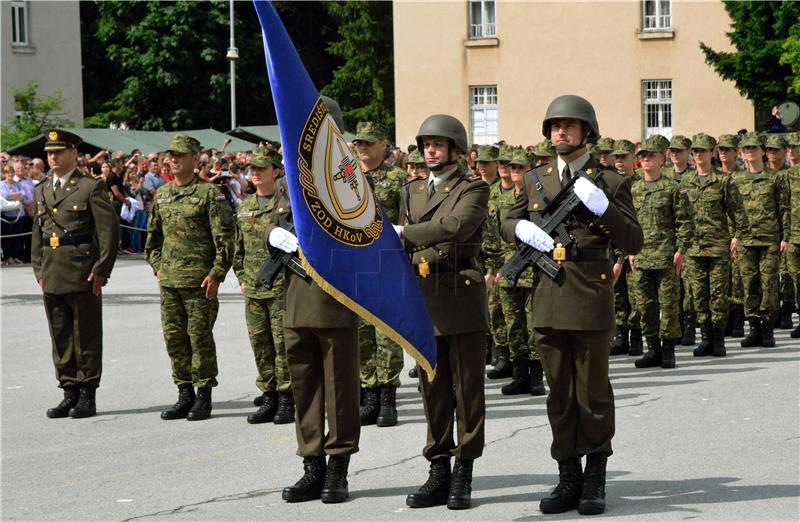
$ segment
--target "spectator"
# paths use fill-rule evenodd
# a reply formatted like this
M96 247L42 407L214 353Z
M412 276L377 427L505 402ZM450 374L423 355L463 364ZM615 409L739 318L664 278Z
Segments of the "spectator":
M14 167L15 174L14 179L21 189L23 194L22 205L25 213L19 217L19 229L18 233L24 233L31 232L32 228L32 219L34 211L34 192L35 184L29 176L29 163L22 159L18 159ZM30 262L30 253L31 243L30 236L23 236L19 238L20 240L20 249L18 258L24 262Z
M147 224L147 211L144 206L143 195L145 192L144 185L145 181L143 177L139 176L138 171L129 170L126 174L124 185L126 200L135 200L137 208L130 223L130 229L122 229L128 231L129 246L125 250L132 253L143 251ZM139 168L141 171L141 163Z
M0 248L2 248L4 264L11 265L24 264L20 257L24 256L23 243L24 237L9 237L24 233L20 219L25 215L23 204L24 193L22 188L14 179L14 168L6 164L3 168L3 180L0 184L0 196L12 205L6 207L6 202L0 215L2 222L0 228L0 234L2 241Z
M771 116L767 123L767 132L772 133L780 133L785 132L785 128L782 123L782 116L778 107L774 106L771 112Z
M126 201L124 190L124 163L122 158L115 158L111 163L111 169L108 173L105 179L106 185L109 191L112 205L122 228L120 238L121 236L120 254L127 252L127 248L130 246L129 241L129 229L123 227L129 227L131 223L122 221L120 217L121 210L123 205L129 207L130 203Z

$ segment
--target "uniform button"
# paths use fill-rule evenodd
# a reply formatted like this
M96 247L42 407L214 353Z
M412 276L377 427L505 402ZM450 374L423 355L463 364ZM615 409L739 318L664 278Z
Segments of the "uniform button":
M533 209L535 210L538 209L538 205L539 207L538 203L536 203L533 205Z
M53 212L58 212L58 208L53 208Z
M601 274L600 276L601 280L605 280L607 278L606 274Z
M279 212L283 212L284 209L283 208L279 208L278 210Z
M471 284L471 280L466 280L465 283L466 286L470 286Z

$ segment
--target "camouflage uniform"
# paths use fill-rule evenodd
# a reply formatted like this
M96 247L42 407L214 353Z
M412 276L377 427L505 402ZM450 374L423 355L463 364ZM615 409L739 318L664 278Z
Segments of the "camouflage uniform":
M740 261L741 256L731 260L731 268L730 287L731 291L730 300L730 307L733 314L733 310L744 305L744 292L741 275ZM729 134L724 134L719 136L717 146L738 149L739 145L739 140L737 136ZM733 173L724 173L727 174L735 174Z
M206 299L201 283L206 276L221 283L232 264L234 228L231 210L225 197L216 186L196 177L188 184L180 187L175 181L157 189L149 218L145 257L159 278L161 294L161 318L166 347L172 364L173 380L178 385L193 385L200 388L217 386L217 362L213 331L218 309L218 298ZM198 153L200 143L185 135L177 135L172 141L171 150L188 153Z
M284 342L283 327L284 299L283 292L283 271L277 276L272 289L256 285L256 277L260 269L269 258L270 254L264 242L264 235L275 201L275 197L261 198L255 193L244 199L236 215L237 225L234 248L233 269L240 285L244 285L245 307L245 319L258 373L255 384L261 392L290 391L290 382ZM253 152L250 164L259 167L270 165L281 167L281 158L276 152L260 148Z
M795 294L788 266L788 256L784 256L779 262L779 306L782 306L781 311L781 316L777 317L776 326L782 328L791 328L791 315L795 298ZM766 148L785 149L789 146L786 140L782 135L770 135L766 141ZM785 162L781 169L774 171L767 169L767 171L779 177L781 186L786 186L786 174L790 167Z
M789 272L793 282L796 303L796 309L800 311L800 166L796 166L786 171L785 179L785 191L788 197L788 203L787 208L789 227L789 250L786 256ZM791 333L791 338L800 338L800 323Z

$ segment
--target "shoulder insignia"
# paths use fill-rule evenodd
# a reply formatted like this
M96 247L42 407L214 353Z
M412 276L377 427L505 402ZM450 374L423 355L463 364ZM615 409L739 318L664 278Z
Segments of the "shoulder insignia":
M190 199L191 203L196 204L200 202L200 199L197 197L191 197Z
M546 171L546 174L552 174L553 170L553 168L552 167L548 167Z
M242 218L246 218L254 216L252 211L242 211L238 213L238 217Z
M166 198L158 198L156 201L157 204L162 204L171 202L172 198L168 197Z
M587 170L586 168L586 173L591 176L593 174L593 170L592 168L588 168Z
M219 193L215 196L215 200L218 201L225 201L226 199L225 195L221 193Z
M77 181L73 178L69 180L71 185L76 185L77 183Z
M480 175L474 174L467 176L467 180L471 182L477 181L482 179Z

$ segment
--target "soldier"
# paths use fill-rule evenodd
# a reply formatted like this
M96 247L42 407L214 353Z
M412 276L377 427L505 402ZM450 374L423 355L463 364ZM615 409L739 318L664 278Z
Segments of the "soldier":
M743 209L748 225L741 238L741 250L739 254L741 273L745 296L745 313L750 326L750 332L741 342L742 348L755 346L774 347L773 322L778 313L778 276L780 259L788 252L789 227L786 195L782 178L765 171L763 159L763 141L757 133L748 133L742 139L741 144L749 171L739 171L733 174L739 192L743 201Z
M668 151L670 160L672 165L663 170L663 175L676 181L680 181L681 176L688 172L691 168L690 162L690 155L691 139L680 135L674 135L670 141Z
M800 132L793 132L786 135L786 139L788 150L786 158L789 165L793 167L797 167L800 166Z
M794 292L796 303L796 309L800 311L800 165L795 165L792 169L788 170L785 175L785 191L788 197L787 205L789 216L788 215L789 229L789 248L786 256L789 272L792 279ZM790 336L795 339L800 338L800 322L797 327L791 332Z
M256 189L256 193L245 198L237 213L237 228L234 248L233 269L245 298L245 318L258 372L256 385L262 393L254 402L259 409L247 417L247 422L253 424L273 422L277 425L294 422L294 404L286 359L283 331L283 274L279 275L271 289L259 285L256 280L257 272L271 256L263 241L263 236L275 204L276 181L282 174L282 157L274 150L261 147L253 150L248 166L252 169L251 181Z
M101 380L102 364L102 288L110 276L116 257L119 238L119 226L103 183L81 173L77 168L77 146L82 142L79 136L61 130L45 130L45 149L51 175L34 190L35 209L31 243L31 262L35 278L41 288L52 341L52 356L59 387L63 388L63 400L45 413L50 418L85 418L96 414L95 392Z
M534 167L537 167L551 162L556 155L555 147L549 139L546 139L535 146L534 151L535 162Z
M473 461L483 453L485 410L483 374L486 329L488 325L486 287L477 259L480 249L481 229L486 218L489 188L478 176L468 177L457 162L458 155L467 150L467 135L463 124L452 116L438 114L425 118L415 139L433 174L428 180L412 182L403 194L403 211L398 232L412 258L418 281L434 326L437 344L436 377L432 382L426 374L419 375L428 431L427 442L422 455L431 463L428 481L416 492L408 495L406 502L409 507L428 507L447 503L449 510L470 508ZM457 445L453 441L454 412L457 424ZM450 466L451 454L457 457L451 474Z
M362 393L362 404L360 410L360 418L362 426L376 424L380 427L391 427L397 425L396 390L400 385L399 375L403 367L403 352L399 345L382 333L376 330L374 326L362 319L359 324L360 374ZM399 168L385 165L382 160L388 145L386 128L376 122L358 122L357 133L353 142L358 155L361 168L372 188L377 200L392 223L398 223L400 193L405 182L405 176Z
M149 220L145 256L159 283L161 299L161 320L167 352L171 361L173 379L178 388L178 401L160 414L163 420L183 419L194 421L208 419L212 411L211 390L217 383L218 370L213 330L218 310L217 290L232 265L234 228L230 205L216 185L203 181L194 173L199 163L200 143L189 135L175 134L166 155L176 180L157 189Z
M641 359L634 361L637 368L660 366L666 368L675 368L675 344L681 334L678 321L679 307L679 275L683 259L692 236L692 225L686 189L681 189L676 181L665 178L661 171L665 158L664 154L665 144L656 137L650 136L636 153L642 164L643 178L635 181L631 189L634 207L644 234L644 246L639 254L629 257L632 287L641 311L643 333L647 341L648 350Z
M744 337L744 304L743 300L744 292L740 268L740 256L731 261L731 269L730 286L731 290L728 321L724 332L724 336ZM723 174L732 175L739 170L737 163L739 148L739 139L737 135L723 134L718 138L717 149Z
M728 314L729 279L730 259L737 256L738 239L746 232L747 221L742 208L742 201L733 177L724 175L710 163L716 142L713 137L701 133L693 136L691 148L696 168L681 177L681 187L687 190L692 212L694 232L692 244L687 253L693 262L690 282L701 333L701 342L694 352L694 356L725 356L724 329Z
M568 259L562 263L563 277L555 281L542 277L536 286L533 301L533 325L535 338L550 389L547 406L553 437L551 455L559 464L559 483L550 496L540 501L540 510L545 513L558 513L577 508L580 514L599 514L605 510L605 472L614 432L614 406L612 389L608 376L609 349L614 326L612 267L608 252L611 243L623 251L636 255L641 249L643 238L632 204L630 192L631 178L607 169L598 186L583 177L574 182L574 192L596 217L590 225L578 221L569 229L576 243L568 252L558 251ZM582 170L591 176L599 167L586 152L586 141L600 135L595 112L589 101L577 96L567 95L556 98L549 106L543 122L543 135L551 139L558 152L557 160L525 174L523 188L501 229L505 241L512 242L521 241L543 252L553 251L554 240L528 219L531 213L544 210L546 201L553 197L575 172ZM586 470L581 470L580 458L587 454Z
M597 147L599 154L599 158L598 162L602 165L611 168L615 167L615 162L613 153L614 149L615 139L608 137L602 137L597 140Z
M410 153L406 162L408 171L409 173L405 179L409 182L418 179L426 179L430 175L430 171L427 166L422 155L418 150L415 150Z

